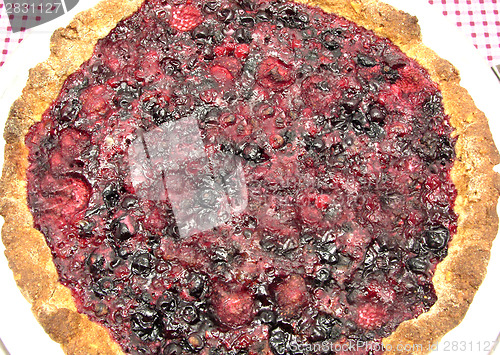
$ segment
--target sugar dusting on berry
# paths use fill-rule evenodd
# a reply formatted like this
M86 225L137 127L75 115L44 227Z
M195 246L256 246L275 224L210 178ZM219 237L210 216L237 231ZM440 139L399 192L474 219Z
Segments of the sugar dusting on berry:
M203 20L200 12L196 6L190 5L180 5L182 6L174 7L172 10L170 25L174 29L181 31L188 31L192 30L198 26Z

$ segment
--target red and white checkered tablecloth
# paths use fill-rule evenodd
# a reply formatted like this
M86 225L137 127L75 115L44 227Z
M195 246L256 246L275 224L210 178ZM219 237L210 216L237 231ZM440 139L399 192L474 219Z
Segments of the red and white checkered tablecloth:
M498 0L426 0L432 5L438 9L451 20L456 23L457 27L465 34L471 37L473 42L483 56L491 65L496 64L500 64L500 17L499 13L500 7ZM15 49L22 41L25 35L31 31L36 31L36 27L28 30L22 30L16 33L12 32L3 1L4 0L0 0L0 67L3 65L9 53Z

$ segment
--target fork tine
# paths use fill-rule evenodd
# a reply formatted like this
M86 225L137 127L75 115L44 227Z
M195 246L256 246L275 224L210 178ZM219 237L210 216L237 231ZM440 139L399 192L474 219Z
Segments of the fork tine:
M500 64L498 65L496 65L492 66L492 69L495 74L500 81Z

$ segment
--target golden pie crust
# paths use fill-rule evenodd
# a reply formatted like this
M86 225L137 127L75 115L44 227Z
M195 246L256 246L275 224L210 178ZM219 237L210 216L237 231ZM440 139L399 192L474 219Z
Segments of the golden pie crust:
M467 91L459 85L460 75L453 66L422 44L420 29L416 18L375 0L299 0L304 3L315 5L344 17L390 40L429 71L432 78L440 87L446 112L449 116L457 138L455 163L452 172L452 179L458 191L455 208L458 217L458 230L450 245L448 255L438 266L433 279L438 299L429 311L412 320L402 322L394 333L383 341L388 354L424 354L429 352L429 346L435 343L462 320L486 272L492 242L497 233L498 221L496 209L500 188L499 175L492 170L500 161L500 156L493 142L486 117L477 109ZM97 40L106 36L115 25L138 9L144 0L106 0L91 9L81 13L65 28L57 29L51 39L49 59L30 70L28 81L21 97L13 103L5 128L5 163L0 184L0 212L5 218L2 234L8 260L18 286L27 300L31 303L34 314L53 340L60 342L66 354L123 354L121 348L111 337L108 331L78 312L70 291L58 282L58 275L43 235L33 227L33 219L27 204L26 177L28 151L24 143L24 137L31 125L40 120L42 115L57 96L66 78L91 56Z

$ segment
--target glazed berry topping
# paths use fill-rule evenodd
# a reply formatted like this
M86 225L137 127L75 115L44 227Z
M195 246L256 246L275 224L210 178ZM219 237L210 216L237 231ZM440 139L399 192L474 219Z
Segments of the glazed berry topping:
M345 344L355 340L377 345L401 323L428 310L436 300L432 279L437 264L446 256L448 243L456 231L457 217L453 211L456 190L450 178L455 143L448 117L444 113L441 94L425 70L391 43L346 20L312 7L279 1L175 0L147 0L135 14L119 23L108 36L98 42L92 57L67 79L58 98L25 138L29 149L28 198L36 227L45 235L62 283L71 289L79 311L106 327L126 352L134 354L296 354L293 349L322 343Z

